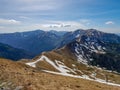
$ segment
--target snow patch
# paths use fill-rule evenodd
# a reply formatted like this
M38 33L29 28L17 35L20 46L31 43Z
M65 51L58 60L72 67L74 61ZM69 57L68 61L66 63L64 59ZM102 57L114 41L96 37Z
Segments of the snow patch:
M52 65L55 69L58 70L59 72L61 72L61 73L73 73L76 74L76 72L74 72L72 69L64 65L64 63L60 61L57 60L55 60L55 63L46 57L46 56L42 55L40 58L41 58L33 62L26 63L28 65L32 67L36 67L36 63L38 63L38 62L45 60L46 62L48 62L49 64ZM56 63L56 64L55 64Z
M74 67L76 67L76 65L74 64L71 65Z
M120 88L120 84L118 84L107 82L104 80L96 78L95 80L90 78L88 77L90 76L85 75L79 76L65 73L60 73L51 71L43 70L43 71L48 73L60 75L64 76L68 76L71 77L84 79L97 82L109 85L115 86L119 86Z
M76 55L78 59L78 61L86 65L87 65L88 61L82 57L84 56L80 54L78 55Z
M65 64L60 61L55 60L56 63L58 67L56 69L60 71L62 73L69 73L71 72L75 74L77 73L75 72L70 68L64 65Z
M36 63L40 62L38 61L43 61L44 59L48 62L53 65L53 63L49 61L49 60L46 56L42 55L44 56L41 56L41 58L33 62L25 63L28 65L32 67L36 67Z
M79 38L80 36L80 34L78 34L77 33L76 38Z

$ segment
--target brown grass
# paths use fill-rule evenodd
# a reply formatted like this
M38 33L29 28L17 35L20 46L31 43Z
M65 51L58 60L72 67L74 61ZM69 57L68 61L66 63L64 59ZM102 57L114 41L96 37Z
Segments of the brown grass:
M77 69L81 71L80 73L79 71L75 71L77 72L77 75L87 75L92 78L91 75L92 73L96 73L96 77L102 79L104 79L105 81L107 75L107 77L109 82L112 82L120 84L120 75L110 72L104 71L106 70L101 70L95 67L91 66L87 66L81 63L78 63L76 59L74 58L71 59L71 54L68 54L66 49L66 52L65 50L63 51L59 50L57 51L53 51L45 53L42 53L54 62L55 62L55 60L58 60L62 62L68 67L72 69L76 68L74 69L78 70ZM43 66L45 70L55 71L55 69L51 66L44 63L44 65L41 61L41 63L38 63L37 65L39 69ZM72 65L72 64L76 65L74 68ZM83 74L81 73L82 72L83 72Z
M6 85L3 86L9 87L13 90L18 86L23 86L23 89L21 90L120 90L120 87L111 86L95 82L82 79L73 78L69 77L62 76L50 74L38 71L35 69L18 62L15 62L3 59L0 59L0 86L1 84L1 83L6 82ZM7 85L10 81L11 83L11 85Z

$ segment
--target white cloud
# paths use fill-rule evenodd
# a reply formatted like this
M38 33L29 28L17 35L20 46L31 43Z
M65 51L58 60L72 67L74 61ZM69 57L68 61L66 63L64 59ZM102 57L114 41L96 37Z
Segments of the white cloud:
M86 19L80 19L80 22L86 25L90 25L91 21L92 20Z
M87 27L85 26L79 22L73 21L47 21L43 24L35 24L31 25L31 28L37 29L48 30L59 30L57 31L65 30L72 31L76 29L83 28L84 29Z
M5 28L2 26L0 26L0 28Z
M18 8L17 6L18 10L23 11L29 11L27 12L34 11L32 12L39 11L51 10L55 10L62 7L63 3L63 2L60 1L62 0L16 0L18 1L15 0L16 4L18 4Z
M16 25L17 25L21 23L22 22L12 19L4 19L0 18L0 24L9 25L7 24L13 25L11 24Z
M11 32L27 31L39 29L48 31L49 30L66 31L64 30L71 31L81 28L86 29L86 26L85 25L80 23L81 22L73 21L52 21L48 20L44 21L45 20L41 21L41 23L35 23L37 24L33 23L30 24L26 23L18 25L16 25L12 26L11 23L11 21L13 22L12 23L12 25L14 21L15 22L14 20L11 20L10 21L9 23L9 20L2 20L2 22L0 19L0 22L1 26L5 26L0 28L0 33ZM10 25L8 26L6 26L6 23Z
M54 26L54 24L59 26L62 27L85 27L82 23L75 21L48 21L45 23L53 24Z
M4 29L6 27L0 26L0 29Z
M91 21L87 19L86 19L80 19L80 22L86 23Z
M45 14L50 12L51 13L56 11L60 11L62 8L66 7L66 2L65 0L2 0L2 1L0 0L0 5L2 8L0 11L1 13L0 14L4 15L8 15L10 14L17 15L15 14L19 15L23 15L24 13L24 15L29 14L29 15L34 13ZM64 4L63 2L64 1ZM28 12L30 13L27 13Z
M24 19L31 19L29 17L23 16L19 16L19 18Z
M33 5L31 6L25 6L19 9L22 11L37 11L48 10L52 10L57 9L52 6L42 5Z
M60 28L67 27L65 28L72 27L72 25L68 24L64 24L60 23L62 24L45 24L41 25L44 27L51 28Z
M41 26L48 28L61 28L63 26L60 24L44 24Z
M110 25L114 24L114 22L112 21L108 21L106 22L105 23L105 24Z

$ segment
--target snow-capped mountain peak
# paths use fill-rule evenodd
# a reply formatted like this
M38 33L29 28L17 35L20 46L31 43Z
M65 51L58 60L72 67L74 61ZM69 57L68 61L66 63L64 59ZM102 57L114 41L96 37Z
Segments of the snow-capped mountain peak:
M94 59L91 57L91 54L96 53L101 54L105 54L105 47L103 46L105 46L104 42L102 42L99 40L95 38L86 36L83 35L83 36L77 38L76 41L73 42L68 45L68 47L73 51L71 52L75 52L74 53L78 59L78 61L83 63L86 64L90 61Z

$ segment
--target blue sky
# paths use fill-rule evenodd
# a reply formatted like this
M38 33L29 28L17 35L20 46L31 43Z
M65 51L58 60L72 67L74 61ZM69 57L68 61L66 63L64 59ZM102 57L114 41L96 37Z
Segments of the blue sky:
M0 33L12 32L16 32L27 31L38 29L47 30L57 30L59 31L63 30L72 31L80 28L85 29L93 28L106 32L110 32L119 33L120 31L120 0L0 0Z

